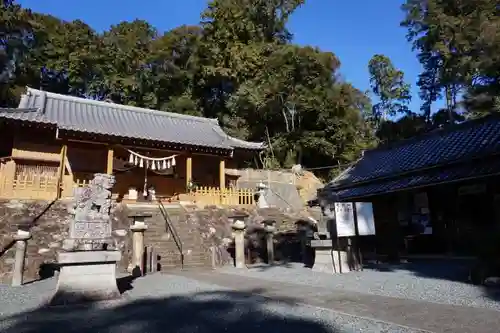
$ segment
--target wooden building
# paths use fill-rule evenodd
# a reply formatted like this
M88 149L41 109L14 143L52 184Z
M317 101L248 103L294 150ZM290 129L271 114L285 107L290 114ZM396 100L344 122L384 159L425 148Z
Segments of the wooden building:
M175 200L197 200L209 204L235 204L253 201L252 191L231 189L226 176L226 168L236 168L247 160L252 160L265 146L261 143L248 142L228 136L219 125L217 120L146 109L68 96L27 88L17 109L0 109L0 198L19 199L46 199L71 197L75 187L84 186L91 180L94 173L113 173L116 177L116 184L113 191L116 199L134 201L149 197L166 197Z
M421 136L365 152L360 160L340 175L319 192L318 201L325 204L337 201L373 202L377 236L375 241L379 252L396 251L408 254L438 254L471 255L475 254L486 237L500 230L500 116L491 116L437 130ZM369 240L363 237L365 243Z

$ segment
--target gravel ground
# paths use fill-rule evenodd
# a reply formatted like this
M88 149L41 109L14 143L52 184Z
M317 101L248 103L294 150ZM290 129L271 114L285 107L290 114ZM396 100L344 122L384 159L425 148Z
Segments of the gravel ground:
M252 267L247 270L236 269L232 267L223 267L222 272L233 274L243 274L249 277L300 284L332 289L342 289L370 294L426 301L430 302L486 308L500 310L500 295L499 291L472 285L462 282L451 281L456 272L462 268L441 263L425 264L405 264L394 266L380 265L378 270L372 269L365 269L360 272L353 272L332 275L324 273L314 272L300 264L294 264L274 266L262 266Z
M177 276L155 274L133 281L133 289L126 292L120 301L103 302L98 305L84 306L40 308L54 292L55 280L51 279L33 283L20 288L13 288L0 284L0 329L1 333L70 332L121 332L130 333L149 332L153 333L168 332L235 332L242 333L259 331L264 332L340 332L344 333L363 332L386 332L415 333L420 331L371 320L341 314L328 310L310 306L294 304L291 300L269 299L216 286Z

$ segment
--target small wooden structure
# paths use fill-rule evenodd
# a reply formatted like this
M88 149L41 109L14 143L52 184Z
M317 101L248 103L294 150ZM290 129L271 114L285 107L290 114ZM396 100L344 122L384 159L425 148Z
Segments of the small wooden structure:
M0 198L17 199L38 199L49 200L73 196L73 188L87 186L94 173L103 172L115 175L117 182L113 190L113 198L117 200L140 201L147 199L164 198L220 205L224 204L253 205L253 190L227 188L226 167L237 168L246 160L251 159L265 147L262 143L248 142L228 136L219 125L217 120L146 109L68 96L27 88L27 92L22 97L17 109L0 109Z
M377 235L361 239L368 249L377 248L378 254L399 255L451 255L460 256L476 254L483 246L487 235L498 233L500 221L500 118L498 114L450 126L413 138L365 152L362 158L318 192L318 202L325 207L335 202L373 202Z

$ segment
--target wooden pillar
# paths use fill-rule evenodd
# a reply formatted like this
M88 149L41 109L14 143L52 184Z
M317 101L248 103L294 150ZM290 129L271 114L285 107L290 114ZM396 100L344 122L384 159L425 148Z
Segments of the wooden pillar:
M107 159L107 167L106 172L109 176L110 175L113 173L113 160L114 152L112 148L110 147L108 148Z
M219 165L220 184L220 189L224 189L225 187L225 160L223 159L221 159Z
M62 193L64 184L63 185L63 181L65 173L65 164L67 152L67 146L68 145L64 144L61 149L60 156L60 162L58 180L59 186L58 184L57 199L61 198Z
M190 156L189 155L186 159L186 188L188 188L189 184L192 180L192 157Z

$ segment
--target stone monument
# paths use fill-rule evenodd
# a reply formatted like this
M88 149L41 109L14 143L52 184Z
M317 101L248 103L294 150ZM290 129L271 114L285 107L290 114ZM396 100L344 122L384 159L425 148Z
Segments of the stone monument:
M350 239L346 239L348 244L340 245L339 238L337 237L336 218L333 208L327 207L326 209L322 209L325 220L323 217L316 225L318 231L314 233L313 238L310 242L310 246L315 250L315 259L312 268L313 271L328 273L345 273L361 269L361 265L353 254L353 249L351 245Z
M114 299L120 296L116 281L116 264L121 258L121 253L116 249L116 245L111 235L111 220L110 216L111 204L111 189L115 183L114 176L105 174L96 174L88 187L74 189L74 205L69 210L73 216L70 222L69 237L63 241L63 251L58 253L58 264L60 268L56 292L50 304L69 304L82 302Z

